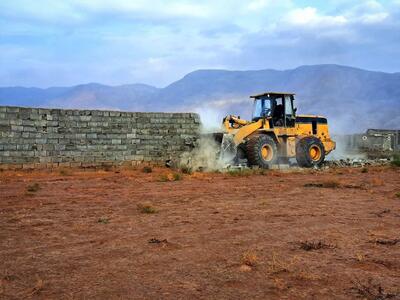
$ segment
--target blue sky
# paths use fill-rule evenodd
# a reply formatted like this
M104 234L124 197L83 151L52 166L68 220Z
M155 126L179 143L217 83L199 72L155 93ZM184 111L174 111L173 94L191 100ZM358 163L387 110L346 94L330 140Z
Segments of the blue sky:
M372 1L332 0L321 1L269 0L212 0L196 1L172 0L168 1L122 0L1 0L0 5L0 86L65 86L90 82L97 82L114 85L140 82L162 87L194 70L210 68L239 70L254 69L286 69L305 64L334 63L390 72L400 71L400 0Z

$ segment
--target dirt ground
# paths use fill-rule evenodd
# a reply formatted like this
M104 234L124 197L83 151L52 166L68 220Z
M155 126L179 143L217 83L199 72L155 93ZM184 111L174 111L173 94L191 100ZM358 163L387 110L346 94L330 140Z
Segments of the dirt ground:
M353 298L376 299L398 299L400 295L400 168L371 167L367 169L345 168L322 171L288 172L268 171L263 174L235 173L231 174L205 173L174 175L167 169L157 169L147 174L141 169L134 170L88 171L70 170L23 172L0 172L0 299L7 299L213 299L346 299Z

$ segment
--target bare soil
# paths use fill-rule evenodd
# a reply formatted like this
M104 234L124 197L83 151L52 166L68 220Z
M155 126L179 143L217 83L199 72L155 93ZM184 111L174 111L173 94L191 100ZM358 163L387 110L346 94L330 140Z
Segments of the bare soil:
M169 169L156 169L149 173L138 170L85 171L79 170L20 172L0 172L0 299L119 299L123 298L138 299L335 299L363 298L368 299L398 299L400 295L400 168L370 167L367 171L353 168L332 169L324 171L287 172L267 171L264 175L203 173L174 175Z

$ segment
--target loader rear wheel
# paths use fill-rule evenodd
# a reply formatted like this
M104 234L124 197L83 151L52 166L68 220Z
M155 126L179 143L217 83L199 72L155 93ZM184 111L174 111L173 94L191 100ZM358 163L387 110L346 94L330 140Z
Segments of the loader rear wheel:
M306 137L302 139L297 143L296 148L296 159L300 167L306 167L308 168L321 165L325 158L325 150L321 140L315 137L311 136L310 137Z
M269 168L277 162L278 155L277 148L276 144L273 138L267 135L258 135L251 138L247 143L247 156L249 164L253 166L258 166L261 168Z

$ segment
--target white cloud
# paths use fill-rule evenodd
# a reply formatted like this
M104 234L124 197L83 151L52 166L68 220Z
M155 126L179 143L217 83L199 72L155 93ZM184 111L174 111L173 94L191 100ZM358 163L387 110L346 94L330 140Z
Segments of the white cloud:
M138 14L142 14L147 17L207 17L210 13L209 6L206 5L188 1L166 1L156 0L152 1L138 0L133 1L125 0L115 0L111 2L107 0L70 0L74 6L92 12L99 12L103 13L114 12L126 15L132 14L132 17L137 17Z
M251 1L248 5L248 9L252 11L254 11L266 8L270 3L270 1L266 0L253 0L255 1Z
M286 20L289 24L305 26L329 26L342 25L347 23L349 21L345 17L341 15L335 16L323 15L319 14L316 8L312 7L306 7L304 8L294 9L287 14Z
M381 12L379 13L371 14L367 14L360 17L361 22L369 24L379 23L383 22L387 17L388 19L389 14L385 12Z

